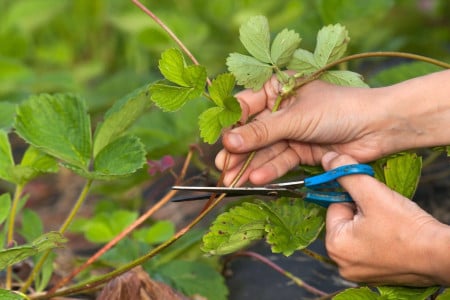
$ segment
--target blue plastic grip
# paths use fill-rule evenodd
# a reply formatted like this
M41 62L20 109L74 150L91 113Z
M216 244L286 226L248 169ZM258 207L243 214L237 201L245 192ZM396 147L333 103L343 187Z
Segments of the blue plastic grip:
M319 175L309 177L304 180L305 187L312 188L312 189L321 188L340 187L336 180L337 179L344 176L356 174L364 174L372 176L375 174L373 169L370 165L364 164L353 164L349 165L345 165L328 171Z

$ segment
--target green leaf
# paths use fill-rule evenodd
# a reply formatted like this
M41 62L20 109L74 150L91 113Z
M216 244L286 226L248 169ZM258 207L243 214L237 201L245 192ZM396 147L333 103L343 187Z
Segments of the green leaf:
M321 79L330 83L343 86L360 87L368 87L368 86L363 80L362 75L359 74L354 72L348 71L335 71L331 70L333 71L328 71L321 75L320 78Z
M43 234L44 231L43 224L39 215L35 212L29 209L24 209L23 214L22 222L22 226L19 232L24 237L26 242L31 242L36 239Z
M24 295L17 291L13 291L9 290L0 289L0 299L5 300L27 300L28 298Z
M239 104L234 97L230 97L225 99L224 104L227 107L220 107L216 106L208 109L203 112L199 117L199 121L200 135L206 143L212 144L216 142L219 137L221 133L222 129L235 123L240 119L241 113L241 109Z
M376 287L380 293L382 297L379 298L390 300L424 300L439 290L439 287L416 288L408 287L384 286Z
M348 32L345 27L339 24L329 25L322 28L318 33L317 38L317 42L314 54L315 59L318 64L322 67L329 63L333 62L342 57L345 52L347 48L347 45L350 39L348 35Z
M184 58L180 50L175 48L171 48L163 52L159 61L159 68L164 77L168 80L181 86L185 87L189 87L190 83L185 80L184 75L185 69L187 66Z
M114 104L106 113L103 122L97 127L95 136L93 149L94 157L107 145L122 135L148 108L151 104L149 93L150 85L146 85L138 89L129 94Z
M8 138L8 134L4 131L0 129L0 178L11 182L14 182L10 170L14 167L14 163L12 153L11 146Z
M11 206L11 197L9 193L5 193L0 195L0 225L6 220L9 215ZM0 240L0 243L4 241ZM4 245L2 244L0 244L0 245Z
M259 61L267 63L271 63L270 46L270 33L268 19L264 16L254 16L241 26L239 31L240 33L240 39L242 43L248 52Z
M253 203L245 202L240 205L232 208L227 212L220 214L212 224L207 234L203 238L203 243L202 250L214 255L222 255L234 252L247 246L254 240L258 240L264 237L267 218L267 213L258 205Z
M230 72L235 76L238 84L242 85L246 88L251 88L254 90L259 90L263 85L271 76L273 72L273 67L270 65L261 62L254 58L250 56L244 55L237 53L231 53L228 57L226 63Z
M165 280L177 290L188 296L200 295L206 299L222 300L226 300L228 295L228 290L223 276L211 266L205 263L196 261L191 261L175 260L163 265L157 269L158 275L162 276Z
M83 169L87 168L91 157L91 129L89 116L86 111L85 103L79 97L69 94L58 94L54 95L42 94L37 96L33 96L18 107L15 125L16 132L29 143L42 151L63 161Z
M0 102L0 130L3 130L8 131L11 127L13 123L15 114L16 106L15 104L7 102Z
M444 290L442 294L438 295L439 296L435 299L437 300L450 300L450 288L448 288Z
M29 146L26 151L22 159L21 164L15 166L10 170L12 178L14 178L14 182L18 184L24 184L30 181L36 177L44 173L56 173L59 169L57 161L52 157L44 153L33 146Z
M235 78L233 74L227 73L218 75L212 82L208 90L210 96L217 106L224 107L224 100L232 95L235 85Z
M387 160L386 165L384 169L384 173L386 181L387 186L401 194L406 197L410 199L412 198L416 190L421 173L422 163L421 157L414 153L406 153L406 154L394 157Z
M48 250L59 247L67 241L60 232L50 232L41 236L32 242L32 243L6 249L0 251L0 270L19 262L29 257Z
M279 68L283 68L288 64L291 59L294 52L298 47L301 41L300 37L294 30L283 29L280 33L279 32L273 41L271 48L271 59L274 64Z
M379 295L371 290L367 287L363 287L359 288L353 288L347 289L333 297L333 300L375 300L380 299Z
M265 209L269 217L267 225L265 227L267 242L271 245L273 253L282 253L286 256L291 255L295 250L302 249L306 247L317 238L325 223L325 209L300 199L281 198L276 201L266 202L262 201L258 201L259 205Z
M184 59L180 50L176 49L170 49L163 53L163 54L159 64L161 72L166 78L166 80L159 81L153 84L150 88L152 100L164 111L174 111L182 107L189 100L199 97L202 93L204 91L207 75L205 67L197 65L186 66Z
M159 244L169 239L175 232L175 226L173 222L167 221L159 221L147 228L142 228L137 230L133 232L133 238L135 239L151 245Z
M71 227L71 231L84 233L86 239L94 243L106 243L112 239L124 229L135 221L137 217L137 212L124 210L116 210L112 212L97 213L94 217L90 219L78 218Z
M308 75L319 69L320 69L320 67L316 61L313 53L303 49L297 49L294 53L292 58L289 64L288 65L288 69L291 69L297 71L300 76L303 76Z

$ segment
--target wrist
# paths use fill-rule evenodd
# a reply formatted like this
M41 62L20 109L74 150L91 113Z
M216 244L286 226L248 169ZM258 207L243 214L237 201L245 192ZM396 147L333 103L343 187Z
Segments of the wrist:
M447 130L441 130L450 126L450 103L446 87L450 79L450 71L443 71L412 79L390 86L381 88L373 89L374 103L374 111L378 112L378 122L379 130L385 133L386 139L381 143L387 153L391 153L411 149L444 145L450 144L450 135Z

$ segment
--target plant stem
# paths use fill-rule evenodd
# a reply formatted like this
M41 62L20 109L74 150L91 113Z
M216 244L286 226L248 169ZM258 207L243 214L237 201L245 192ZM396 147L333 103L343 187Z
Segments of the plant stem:
M149 16L168 34L182 50L191 60L194 64L199 65L199 63L195 57L184 44L167 25L164 24L155 14L139 1L137 0L132 0L133 3L137 6L145 13ZM211 81L208 77L207 80L208 85L211 85Z
M88 179L79 196L75 204L71 210L65 221L58 231L63 234L67 229L70 225L78 211L82 205L86 198L93 181L92 179ZM25 282L22 286L20 290L23 294L26 292L33 282L35 278L43 266L51 251L50 249L49 251L45 252L36 264L31 273Z
M7 235L7 243L6 247L8 248L11 247L14 241L14 232L15 222L18 206L19 201L20 201L24 186L20 184L19 183L16 187L10 213L8 228ZM7 290L11 289L12 285L12 266L8 266L6 272L6 281L5 286Z
M273 269L278 272L292 280L298 286L303 288L309 292L321 296L328 296L328 294L308 284L296 276L277 265L267 258L257 253L250 251L240 251L233 255L232 258L236 256L247 256L256 259L272 268Z
M56 292L52 294L38 295L34 295L30 296L30 299L40 300L58 296L65 296L81 292L87 289L91 289L96 286L103 284L114 278L123 274L137 266L142 264L172 244L184 235L188 231L204 218L204 216L208 213L224 198L225 194L221 194L214 203L203 211L190 223L179 231L171 238L153 249L145 255L111 272L91 280L80 283Z
M177 192L176 190L172 190L168 193L145 213L105 245L93 255L89 259L76 269L71 272L68 276L62 279L57 283L48 291L47 295L51 295L55 293L58 288L68 283L72 279L85 269L96 261L105 253L113 247L135 229L147 220L151 216L170 200ZM186 158L178 179L178 181L182 180L186 173L188 167L192 159L193 153L193 148L191 148Z

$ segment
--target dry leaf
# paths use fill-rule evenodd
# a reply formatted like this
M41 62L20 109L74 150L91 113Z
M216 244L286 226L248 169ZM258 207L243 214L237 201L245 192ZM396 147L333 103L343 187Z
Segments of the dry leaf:
M100 294L97 298L97 300L188 300L190 299L174 290L166 284L152 280L142 267L139 266L112 280L105 286Z

